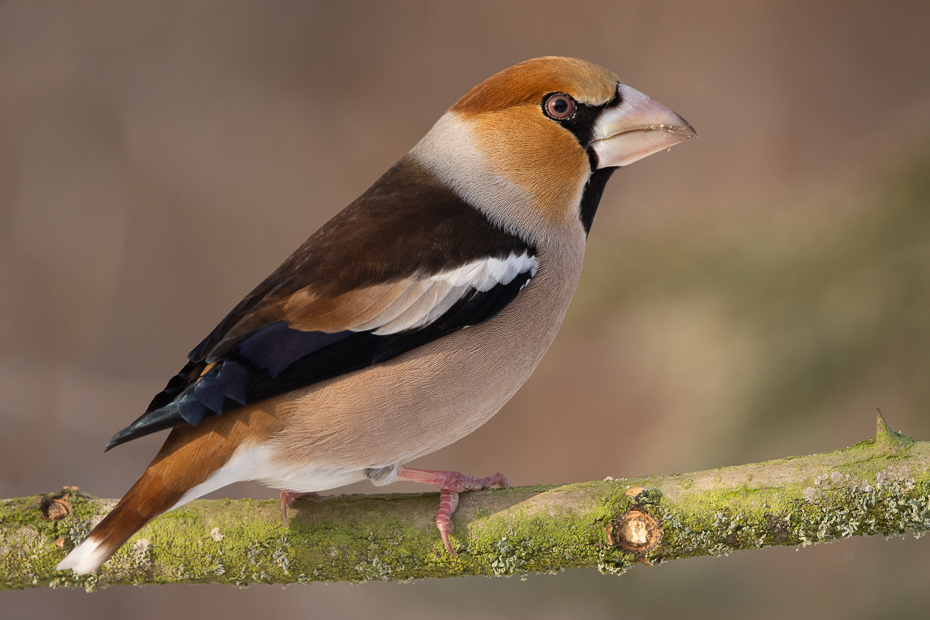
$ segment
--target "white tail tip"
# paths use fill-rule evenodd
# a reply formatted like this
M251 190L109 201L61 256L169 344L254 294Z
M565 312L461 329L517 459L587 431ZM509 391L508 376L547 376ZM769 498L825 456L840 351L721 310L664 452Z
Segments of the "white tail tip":
M101 546L101 541L88 537L74 549L56 566L56 570L60 570L72 569L75 574L82 575L93 572L103 564L109 556L106 548Z

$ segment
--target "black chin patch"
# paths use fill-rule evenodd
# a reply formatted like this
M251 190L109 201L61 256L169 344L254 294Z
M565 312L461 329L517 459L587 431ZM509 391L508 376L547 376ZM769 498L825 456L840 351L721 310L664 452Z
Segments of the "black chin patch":
M584 188L580 205L580 218L586 234L589 234L597 209L607 182L617 168L615 167L608 167L594 170Z

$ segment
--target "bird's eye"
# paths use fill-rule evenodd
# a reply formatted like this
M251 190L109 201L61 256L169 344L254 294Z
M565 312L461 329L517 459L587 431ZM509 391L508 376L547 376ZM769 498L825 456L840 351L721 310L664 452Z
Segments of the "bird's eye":
M545 100L543 106L545 113L551 118L558 120L563 120L568 118L575 112L576 106L575 101L567 95L560 93L554 93Z

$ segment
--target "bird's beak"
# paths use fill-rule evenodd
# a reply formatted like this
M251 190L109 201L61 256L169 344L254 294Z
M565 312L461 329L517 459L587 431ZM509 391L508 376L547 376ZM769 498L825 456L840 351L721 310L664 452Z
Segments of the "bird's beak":
M689 123L676 113L638 91L624 84L619 84L618 91L621 103L613 107L605 109L594 126L594 140L591 146L596 154L599 168L625 166L697 135Z

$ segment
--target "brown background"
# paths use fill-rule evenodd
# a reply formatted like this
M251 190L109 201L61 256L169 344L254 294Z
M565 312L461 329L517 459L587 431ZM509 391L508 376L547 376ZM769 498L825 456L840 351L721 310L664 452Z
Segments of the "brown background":
M501 469L518 485L676 472L831 450L870 436L874 409L881 406L893 428L930 440L930 190L930 6L925 2L720 2L344 2L0 2L0 498L76 486L103 497L119 497L151 458L161 438L146 438L103 455L104 441L135 417L224 313L322 223L359 194L422 136L447 107L483 78L522 59L549 54L577 56L603 65L693 122L701 137L621 171L610 183L592 232L585 275L561 334L531 381L494 420L466 439L417 463L484 475ZM358 617L458 618L675 617L924 617L930 603L930 542L874 538L800 550L777 549L635 569L619 579L584 570L520 579L467 579L359 586L115 588L97 593L39 590L0 594L3 617ZM227 489L231 496L273 497L275 493L252 484Z

